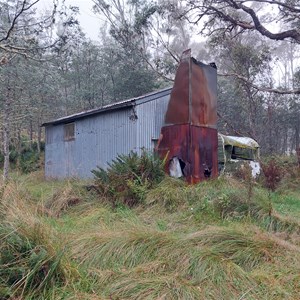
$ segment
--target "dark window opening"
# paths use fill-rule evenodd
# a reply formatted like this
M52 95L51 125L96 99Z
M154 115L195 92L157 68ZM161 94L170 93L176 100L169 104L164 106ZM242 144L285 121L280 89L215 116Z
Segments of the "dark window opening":
M232 150L232 153L231 158L234 159L238 159L253 160L255 158L254 155L254 151L251 149L247 148L243 148L235 146L234 146Z
M75 123L68 123L70 124L65 124L64 127L64 140L66 141L70 141L75 139Z

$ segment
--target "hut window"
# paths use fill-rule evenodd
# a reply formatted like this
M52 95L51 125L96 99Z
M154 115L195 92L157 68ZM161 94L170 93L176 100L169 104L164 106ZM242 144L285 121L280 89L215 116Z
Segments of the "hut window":
M66 141L70 141L75 139L75 123L68 123L70 124L65 124L64 127L64 140Z
M49 131L49 128L46 128L46 144L52 144L53 142L53 133L50 129Z

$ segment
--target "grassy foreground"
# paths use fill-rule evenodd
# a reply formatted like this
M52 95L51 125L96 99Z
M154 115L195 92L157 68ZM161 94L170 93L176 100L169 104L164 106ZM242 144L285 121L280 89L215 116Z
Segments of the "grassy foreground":
M293 179L284 179L278 191L270 194L258 184L251 188L251 194L248 185L231 178L222 178L187 187L182 181L167 178L147 192L144 203L130 209L122 205L111 206L106 198L86 189L87 182L73 181L44 181L42 173L33 173L29 176L16 178L0 188L0 299L191 299L300 299L300 185Z

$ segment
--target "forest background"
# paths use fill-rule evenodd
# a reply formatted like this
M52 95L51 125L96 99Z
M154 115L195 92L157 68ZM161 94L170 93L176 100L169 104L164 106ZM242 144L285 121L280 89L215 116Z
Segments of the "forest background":
M272 1L268 0L245 1L235 0L189 0L185 1L173 0L155 1L127 0L93 0L93 12L104 21L99 28L99 40L93 41L84 34L78 21L79 8L67 4L62 0L54 0L47 10L41 11L38 6L42 0L0 0L0 162L4 170L4 179L8 176L9 165L13 163L27 172L36 166L28 166L27 161L34 161L43 148L43 134L41 124L46 121L77 112L94 108L124 99L138 96L158 89L171 86L181 53L191 47L193 56L204 63L215 62L218 68L218 128L222 133L249 136L258 141L264 155L295 153L300 143L300 6L297 0Z

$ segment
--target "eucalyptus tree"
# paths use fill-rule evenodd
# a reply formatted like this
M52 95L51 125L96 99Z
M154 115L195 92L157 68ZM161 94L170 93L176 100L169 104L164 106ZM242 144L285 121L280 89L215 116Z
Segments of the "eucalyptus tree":
M231 132L233 128L237 129L235 133L252 136L253 138L261 140L261 135L259 129L261 124L264 100L264 96L255 89L252 85L260 85L268 87L272 84L271 72L269 64L271 60L271 55L270 50L266 44L257 39L257 35L253 34L245 36L240 35L238 38L233 39L234 33L223 35L215 35L210 38L210 48L215 56L215 61L218 67L219 81L219 115L222 117L219 123L221 129ZM234 74L234 80L229 78ZM230 120L230 127L228 120Z
M54 1L51 12L41 15L37 15L35 8L37 4L40 0L10 0L6 1L0 1L0 58L1 104L3 108L1 117L3 131L2 138L4 161L4 165L3 176L5 181L8 177L9 167L9 148L11 140L11 135L12 121L16 121L19 117L20 112L29 111L20 107L17 109L19 105L24 106L24 102L20 103L29 99L29 94L25 92L31 86L32 82L26 82L27 74L23 71L27 70L31 62L43 60L45 55L54 47L60 47L64 41L64 29L65 25L71 25L75 20L66 16L63 12L59 10L58 1ZM56 18L60 19L60 31L56 25Z
M98 45L87 39L83 38L59 59L58 67L62 77L62 84L64 87L64 96L67 100L68 105L68 113L90 109L104 105L113 100L112 81L112 74L118 67L116 61L116 57L112 58L111 51L102 45Z
M298 0L286 0L282 1L270 0L254 0L250 1L230 0L186 0L186 8L182 15L187 18L190 22L197 25L201 25L201 32L205 34L210 35L217 30L223 32L232 32L233 29L237 29L240 32L256 31L263 36L275 41L284 40L290 40L300 44L300 34L299 30L300 16L300 5ZM273 31L268 29L269 25L275 22L280 22L283 26L280 28L273 27ZM219 26L220 20L224 26Z
M290 43L300 44L300 6L298 0L279 1L267 0L242 1L238 0L219 0L215 1L209 0L187 0L185 8L179 18L185 18L192 24L199 28L199 33L209 37L216 34L223 35L229 33L235 32L236 36L253 32L258 33L262 38L273 42L274 48L280 40L285 46L285 50L289 47ZM268 92L273 92L279 94L300 94L300 90L292 88L288 90L284 90L262 86L252 85L255 89Z
M295 146L296 152L297 150L299 154L300 148L300 100L298 96L293 95L291 101L290 100L291 119L294 129L295 136L294 138ZM298 67L295 71L293 79L293 83L294 87L299 89L300 87L300 67Z
M103 49L106 53L104 57L115 60L109 73L111 78L113 97L115 100L139 95L150 91L157 87L156 83L160 83L155 69L149 62L150 57L149 48L152 41L149 33L142 28L137 21L137 17L141 8L148 4L147 2L139 1L129 1L125 4L124 1L114 0L102 1L104 0L94 0L94 8L95 12L105 17L109 33L112 39L107 38L107 32L102 32L103 42Z
M161 84L172 81L182 52L188 48L191 43L191 36L184 20L178 19L176 11L174 16L169 15L163 0L162 4L150 1L136 1L131 0L126 2L117 0L93 0L95 12L105 17L110 27L109 29L110 35L114 38L116 42L122 46L124 54L130 59L134 58L135 62L139 62L139 68L145 70L150 69L159 75ZM179 10L181 6L181 1L173 1L173 3Z

